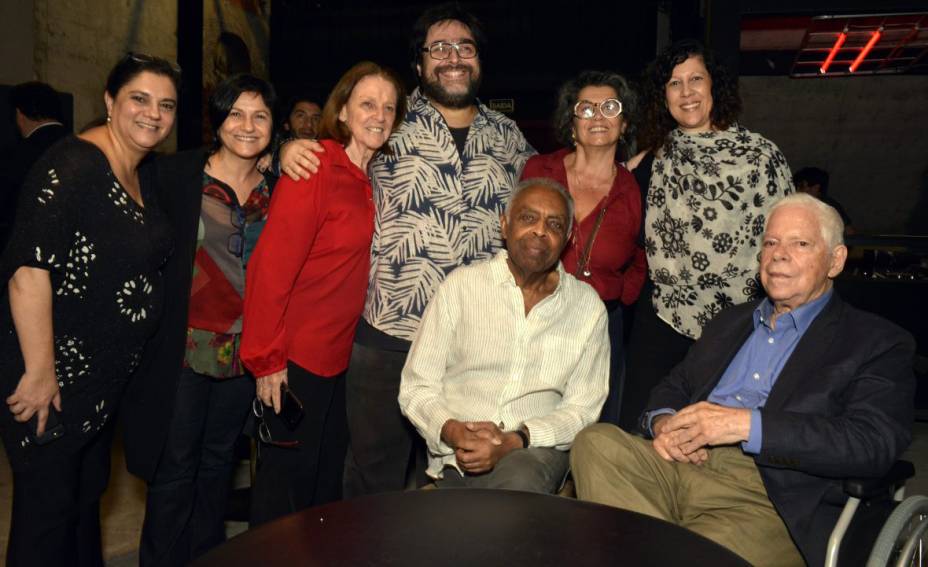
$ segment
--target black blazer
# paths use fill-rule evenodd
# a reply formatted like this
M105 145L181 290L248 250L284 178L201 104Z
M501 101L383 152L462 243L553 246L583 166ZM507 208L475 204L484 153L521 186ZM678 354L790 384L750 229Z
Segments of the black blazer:
M176 248L163 269L165 295L161 318L157 332L147 343L142 359L127 387L120 410L122 420L126 460L129 471L148 481L152 479L164 447L179 377L183 362L190 292L202 193L202 173L208 156L204 150L195 150L167 156L160 156L145 165L148 174L153 175L158 201L172 226Z
M840 513L840 506L826 502L826 493L840 493L842 478L883 475L909 445L913 420L915 383L912 367L916 344L909 333L880 317L847 305L835 293L799 342L772 389L762 410L762 452L754 458L770 499L785 522L794 541L809 565L823 565L827 539ZM707 398L753 328L752 314L757 301L723 310L704 330L701 337L691 348L685 359L652 391L647 408L681 408Z

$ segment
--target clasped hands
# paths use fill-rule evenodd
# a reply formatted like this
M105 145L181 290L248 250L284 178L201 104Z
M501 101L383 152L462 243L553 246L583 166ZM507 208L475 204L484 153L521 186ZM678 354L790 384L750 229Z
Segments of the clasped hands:
M478 474L492 470L501 458L514 449L523 447L521 439L516 433L502 431L497 424L488 421L464 422L453 419L449 419L443 426L441 432L441 437L444 442L454 449L457 464L465 473Z
M731 408L707 402L700 402L685 407L675 414L666 414L655 417L651 427L654 437L652 444L657 453L665 460L700 465L708 459L708 447L712 446L733 444L747 440L750 433L751 411L743 408Z

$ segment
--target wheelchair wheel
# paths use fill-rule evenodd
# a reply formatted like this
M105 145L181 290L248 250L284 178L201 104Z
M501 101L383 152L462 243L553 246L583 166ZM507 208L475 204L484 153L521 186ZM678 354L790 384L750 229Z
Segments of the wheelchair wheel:
M866 567L876 567L922 565L928 560L926 545L928 534L928 496L916 495L903 500L891 514L876 540Z

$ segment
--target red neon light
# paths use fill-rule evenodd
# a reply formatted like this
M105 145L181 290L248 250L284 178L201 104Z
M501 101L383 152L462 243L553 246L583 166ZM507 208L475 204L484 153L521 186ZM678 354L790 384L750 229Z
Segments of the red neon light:
M820 68L820 73L825 74L846 39L847 35L845 32L841 32L838 36L825 61Z
M849 69L850 73L854 73L881 37L881 30L876 30L873 34L863 49L851 65Z

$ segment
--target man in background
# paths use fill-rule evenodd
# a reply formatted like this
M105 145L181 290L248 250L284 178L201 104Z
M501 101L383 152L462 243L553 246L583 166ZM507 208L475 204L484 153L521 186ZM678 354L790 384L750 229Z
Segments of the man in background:
M841 204L829 195L828 190L830 177L828 172L820 168L814 167L805 167L798 171L794 175L794 181L797 191L806 193L826 203L835 209L841 217L844 224L844 232L845 236L855 235L857 231L852 225L851 219Z
M49 147L69 132L62 122L63 118L59 95L50 85L39 82L28 82L17 85L11 90L9 95L10 105L14 110L14 118L17 129L22 139L9 150L0 155L0 246L5 246L14 219L19 190L30 168Z
M311 139L315 140L318 136L318 128L322 115L322 110L319 104L305 97L298 97L293 99L287 111L285 120L283 124L283 129L289 139Z

